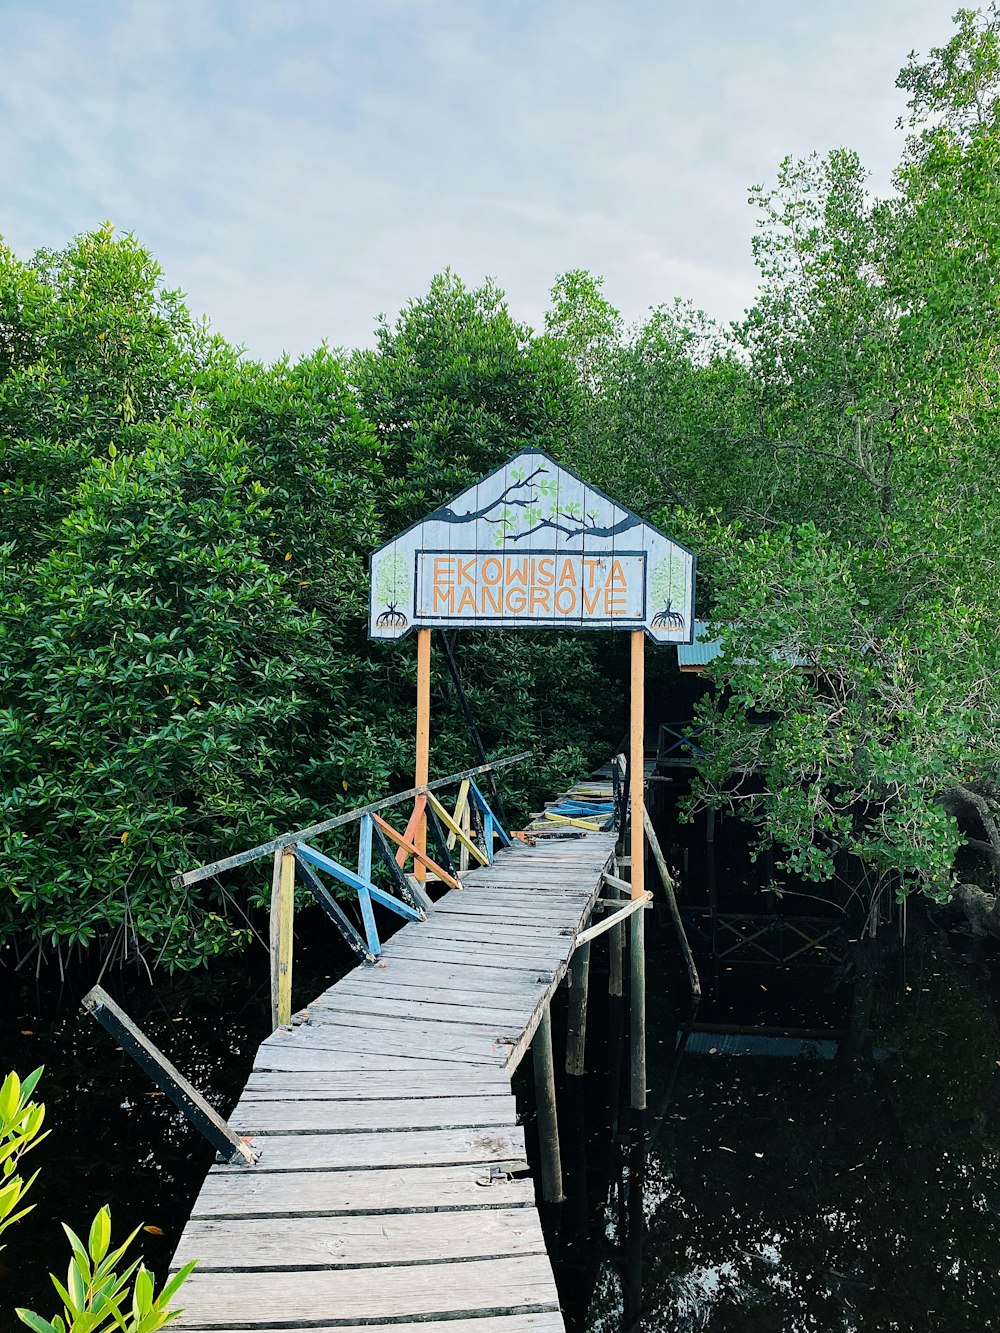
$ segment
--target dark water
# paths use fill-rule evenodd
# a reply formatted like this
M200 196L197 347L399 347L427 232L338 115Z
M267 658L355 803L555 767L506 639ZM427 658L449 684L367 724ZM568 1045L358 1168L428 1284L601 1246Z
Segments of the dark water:
M90 974L70 975L62 986L16 976L0 969L0 1071L14 1068L23 1076L41 1064L46 1068L36 1096L46 1103L49 1137L22 1162L41 1173L30 1195L35 1211L5 1234L6 1249L0 1250L0 1328L23 1328L12 1311L22 1305L50 1318L58 1301L47 1275L49 1268L64 1276L69 1253L60 1222L85 1235L94 1214L105 1202L111 1205L113 1233L122 1239L135 1227L144 1226L139 1243L147 1265L163 1276L191 1207L214 1156L213 1150L77 1003L96 978ZM248 1076L256 1049L270 1031L270 998L267 954L258 944L241 956L216 961L208 971L159 978L152 988L144 978L106 977L102 983L160 1048L224 1116L231 1111ZM316 909L299 914L295 953L295 1003L304 1004L354 964L350 954Z
M639 1122L621 1101L626 1014L607 994L602 950L594 949L586 1079L561 1078L559 1110L568 1203L543 1215L568 1326L575 1333L641 1330L645 1333L794 1333L806 1329L832 1333L982 1333L1000 1326L1000 1160L980 1113L984 1080L1000 1058L996 1022L983 987L989 958L972 968L946 945L914 943L884 974L874 1019L879 1059L853 1071L836 1062L672 1053L686 1007L683 979L668 928L649 914L649 1111ZM49 1316L56 1308L45 1270L66 1266L60 1220L83 1231L100 1204L110 1202L117 1235L141 1224L146 1261L163 1273L213 1152L76 1003L94 977L71 977L60 990L0 970L0 1069L47 1066L41 1093L48 1106L51 1136L37 1152L36 1213L9 1232L0 1260L0 1328L16 1328L12 1306L23 1303ZM270 1023L266 953L259 948L200 973L146 982L105 979L109 989L223 1114L230 1112ZM761 969L724 963L715 971L702 950L700 958L709 994L699 1018L722 1022L842 1028L850 997L830 966ZM299 914L296 943L296 1003L304 1003L350 967L352 959L317 911ZM719 879L738 888L738 906L753 905L762 871L749 865L739 839L722 832L717 851ZM704 906L706 863L703 831L673 827L670 857L679 866L687 848L689 906ZM528 1061L515 1080L533 1154L534 1126ZM564 996L554 1011L557 1050L566 1026Z
M908 1145L878 1089L862 1089L834 1063L760 1058L686 1057L677 1076L672 1101L642 1165L623 1145L602 1219L604 1244L620 1253L601 1263L584 1326L589 1329L791 1333L798 1330L936 1330L974 1333L1000 1326L997 1248L1000 1238L1000 1155L964 1141Z
M565 1218L547 1222L573 1333L806 1333L983 1333L1000 1327L1000 955L913 913L905 949L899 943L900 922L889 923L871 1017L874 1053L853 1066L844 1060L686 1053L678 1061L673 1050L689 1010L681 965L663 916L649 931L649 1110L630 1116L613 1069L621 1054L620 1020L594 980L585 1144L600 1148L601 1166L588 1174L589 1197L576 1200L576 1216L587 1215L566 1243ZM823 951L810 953L808 967L724 963L714 968L704 944L696 948L707 993L697 1018L720 1024L845 1030L852 989ZM783 882L787 897L776 904L765 866L750 863L741 830L724 829L707 855L703 826L690 830L671 822L671 861L689 867L683 896L693 909L707 904L711 871L720 910L829 912L831 891Z

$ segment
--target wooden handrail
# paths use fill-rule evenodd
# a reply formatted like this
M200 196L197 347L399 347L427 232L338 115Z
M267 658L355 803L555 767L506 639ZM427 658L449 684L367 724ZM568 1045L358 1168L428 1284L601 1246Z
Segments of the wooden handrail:
M171 882L172 887L184 887L272 854L280 849L317 836L332 829L343 826L367 814L372 814L420 795L483 773L496 770L530 757L530 750L518 754L446 776L350 811L309 827L280 835L264 844L172 877Z

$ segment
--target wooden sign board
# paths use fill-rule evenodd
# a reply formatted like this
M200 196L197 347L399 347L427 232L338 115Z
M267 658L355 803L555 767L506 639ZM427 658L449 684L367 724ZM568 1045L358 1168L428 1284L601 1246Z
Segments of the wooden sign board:
M371 564L370 636L380 639L399 639L415 628L582 628L628 630L642 629L657 642L690 643L693 623L694 558L691 552L618 505L541 451L527 450L372 554Z

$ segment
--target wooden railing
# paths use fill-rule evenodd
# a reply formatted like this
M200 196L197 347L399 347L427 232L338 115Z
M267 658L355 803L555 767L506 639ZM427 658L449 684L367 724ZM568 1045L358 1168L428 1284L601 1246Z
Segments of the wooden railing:
M171 882L176 886L188 885L269 856L273 858L270 923L272 1025L276 1027L290 1023L295 881L306 886L360 961L373 964L382 952L373 906L380 906L409 921L424 920L431 901L424 888L428 872L449 887L460 888L459 874L473 861L483 865L492 863L495 841L508 846L511 838L475 779L529 757L529 751L434 780L310 826L281 835L255 847L175 876ZM354 870L312 844L324 833L358 823L357 865ZM362 929L356 927L321 875L357 896ZM383 812L412 800L414 805L402 832L387 821ZM449 811L438 794L458 784L454 807ZM380 862L388 889L373 883L373 858ZM434 845L435 857L427 854L426 839ZM414 875L406 875L406 863L412 860ZM458 866L451 853L458 847Z

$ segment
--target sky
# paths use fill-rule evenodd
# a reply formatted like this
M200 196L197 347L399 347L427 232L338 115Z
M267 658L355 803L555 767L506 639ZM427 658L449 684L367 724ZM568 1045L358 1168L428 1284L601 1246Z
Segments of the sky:
M448 265L470 284L495 277L516 316L539 328L555 276L581 266L605 277L605 293L631 323L660 303L686 297L719 321L738 318L756 291L748 187L773 181L780 159L843 146L858 149L878 190L888 190L903 136L895 127L905 101L893 84L908 53L947 42L955 0L499 0L0 0L0 236L22 258L108 220L141 238L195 311L256 358L372 343L378 313L393 315Z

